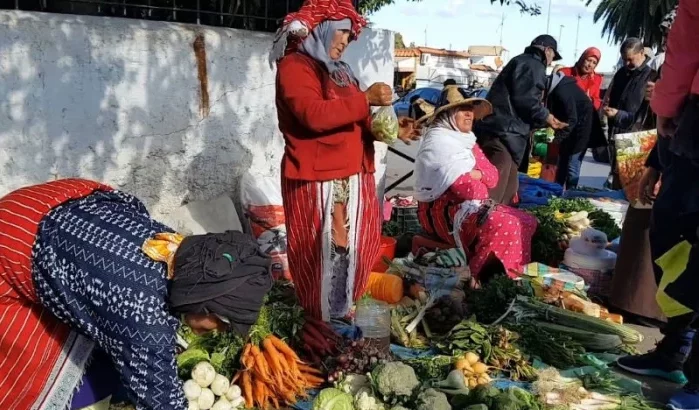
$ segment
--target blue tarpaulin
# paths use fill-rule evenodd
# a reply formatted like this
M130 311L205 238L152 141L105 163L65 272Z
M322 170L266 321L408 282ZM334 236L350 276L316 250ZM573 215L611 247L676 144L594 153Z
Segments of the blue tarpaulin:
M518 193L520 201L519 208L525 208L537 206L546 205L551 197L563 195L563 189L560 185L540 179L536 179L520 173L519 176L519 188Z

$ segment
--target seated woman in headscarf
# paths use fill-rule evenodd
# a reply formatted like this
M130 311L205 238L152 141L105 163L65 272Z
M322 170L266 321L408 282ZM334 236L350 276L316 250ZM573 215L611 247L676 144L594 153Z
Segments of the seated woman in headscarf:
M443 241L461 249L467 255L472 276L477 279L484 266L494 258L501 262L508 274L521 269L522 265L530 262L531 242L537 223L533 216L508 206L494 204L489 199L488 190L496 185L499 172L486 158L476 142L476 136L472 133L473 122L491 113L492 107L488 101L478 98L467 98L464 91L451 85L442 92L439 105L430 119L416 158L415 174L416 178L415 196L419 203L418 214L421 225L425 231Z
M363 92L350 66L341 59L350 41L356 39L366 22L355 10L350 0L307 0L299 12L288 15L275 40L271 56L271 62L277 62L276 102L280 129L285 141L285 152L282 161L282 192L286 221L289 268L300 303L308 315L327 321L347 314L354 301L363 295L371 268L379 251L381 220L374 176L374 138L370 130L370 106L391 106L393 93L388 85L377 82ZM412 131L411 121L404 121L398 138L409 139Z
M244 336L257 319L264 295L271 287L270 258L262 253L251 238L239 232L182 237L150 217L145 207L137 198L99 183L80 179L65 179L19 189L0 199L0 329L0 408L21 410L38 408L75 409L91 405L106 398L122 385L129 399L139 409L162 409L185 410L187 406L175 361L177 331L182 322L197 333L228 329Z

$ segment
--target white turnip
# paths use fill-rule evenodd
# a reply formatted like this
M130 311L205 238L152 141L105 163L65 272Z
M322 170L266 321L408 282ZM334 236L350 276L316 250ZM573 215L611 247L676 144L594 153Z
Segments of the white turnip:
M237 399L242 397L242 392L240 388L240 387L234 384L231 384L228 390L226 391L225 396L228 401L232 402Z
M211 409L214 404L215 400L215 396L213 392L207 388L203 388L202 392L197 401L200 410L207 410Z
M186 398L190 401L196 401L201 394L202 388L196 381L190 379L185 382L183 386L184 393Z
M230 383L228 379L224 376L217 373L214 379L210 386L210 388L216 396L224 396L230 388Z
M209 387L214 380L216 376L216 372L213 366L208 362L203 361L196 364L192 370L191 376L194 381L202 387Z

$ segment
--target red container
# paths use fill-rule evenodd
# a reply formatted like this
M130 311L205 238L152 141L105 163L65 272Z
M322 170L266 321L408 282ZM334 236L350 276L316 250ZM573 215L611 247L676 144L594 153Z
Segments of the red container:
M383 273L387 271L389 267L383 260L384 256L390 260L391 260L395 257L395 253L397 241L395 238L390 237L382 236L379 254L372 268L372 272L378 272Z

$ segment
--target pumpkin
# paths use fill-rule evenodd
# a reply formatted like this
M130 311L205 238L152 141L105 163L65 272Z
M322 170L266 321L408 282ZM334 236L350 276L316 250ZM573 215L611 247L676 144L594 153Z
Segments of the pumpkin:
M401 301L404 295L403 279L396 275L387 273L371 272L369 277L367 289L372 298L391 304L395 304Z

